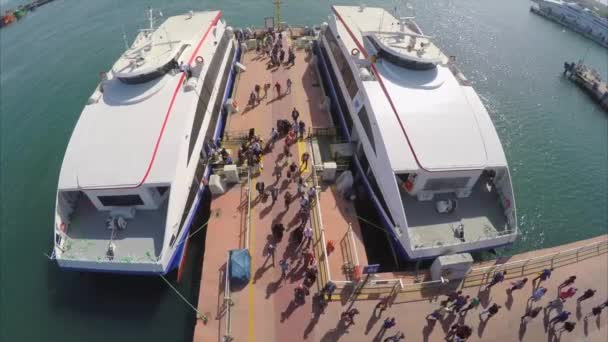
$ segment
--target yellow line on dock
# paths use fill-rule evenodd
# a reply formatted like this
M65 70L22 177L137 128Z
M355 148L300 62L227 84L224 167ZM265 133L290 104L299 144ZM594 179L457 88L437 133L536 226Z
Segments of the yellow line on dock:
M255 327L254 320L255 315L254 310L255 305L254 302L254 291L253 276L250 280L248 292L249 312L248 327L248 331L249 341L253 342L255 340L254 325ZM253 232L254 227L253 223L253 219L250 219L250 223L249 232L250 235L249 250L251 254L254 249L254 240L255 235ZM251 258L251 269L254 269L254 259L252 255ZM251 210L250 217L252 218L254 214L254 210L252 207ZM249 190L249 196L251 196L251 187Z

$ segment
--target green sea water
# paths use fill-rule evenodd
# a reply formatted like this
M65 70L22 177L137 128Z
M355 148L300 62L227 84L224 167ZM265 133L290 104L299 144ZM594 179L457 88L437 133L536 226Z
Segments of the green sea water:
M264 17L273 15L271 0L146 1L104 0L88 1L58 0L29 14L21 21L0 31L0 341L181 341L191 339L192 312L160 279L86 275L62 272L42 254L51 251L54 198L59 169L68 140L86 100L98 82L98 72L109 68L124 49L122 31L132 40L137 29L146 25L144 13L148 6L160 9L168 16L190 10L221 9L230 26L262 25ZM511 167L522 236L507 254L556 245L607 233L608 222L608 116L582 92L561 76L563 62L582 59L608 79L608 50L562 27L528 12L530 2L523 0L440 0L436 1L412 1L418 23L450 55L456 55L459 66L473 83L489 111L503 143ZM359 4L352 1L306 1L284 0L283 19L291 23L314 25L326 20L330 4ZM188 278L176 288L192 300L194 284ZM393 6L393 1L365 1L367 5ZM0 0L1 12L20 1Z

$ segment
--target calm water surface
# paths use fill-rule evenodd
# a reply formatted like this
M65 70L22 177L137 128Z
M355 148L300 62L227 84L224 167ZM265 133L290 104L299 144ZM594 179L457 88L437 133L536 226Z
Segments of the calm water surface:
M94 1L58 0L41 8L13 26L0 30L1 192L0 279L0 341L186 341L191 337L192 312L158 279L83 275L61 272L42 255L51 249L54 196L61 160L70 135L86 99L97 84L99 71L108 69L123 50L122 31L132 40L137 29L145 25L144 11L149 5L162 9L166 17L192 9L221 9L231 25L261 25L263 17L273 15L271 0L147 1L98 0ZM508 253L555 245L606 233L608 218L608 116L579 90L561 77L562 62L583 59L608 79L608 51L574 33L528 12L529 3L524 0L442 0L438 1L414 1L415 15L423 30L434 37L447 54L455 55L462 70L471 79L489 110L504 145L513 175L522 237ZM330 3L324 0L314 2L286 0L283 13L286 21L299 24L318 24L327 17ZM191 299L193 294L191 282L187 280L176 287ZM369 5L391 6L391 1L365 1ZM17 1L1 0L0 6L13 6Z

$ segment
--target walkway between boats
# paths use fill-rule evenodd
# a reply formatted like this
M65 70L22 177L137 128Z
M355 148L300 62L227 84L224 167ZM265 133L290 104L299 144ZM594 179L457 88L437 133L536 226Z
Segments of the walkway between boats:
M295 178L287 179L288 165L292 161L297 163L309 187L317 185L318 202L314 201L310 220L307 224L314 229L313 248L319 274L316 284L310 289L313 293L319 290L318 284L324 284L330 276L335 280L349 280L353 275L353 265L367 263L360 229L353 204L337 195L336 188L317 182L313 160L305 167L301 162L303 153L313 154L310 136L314 132L335 131L330 114L322 109L323 91L316 68L311 62L312 52L301 49L296 51L296 65L267 68L268 58L260 56L254 51L244 52L241 63L247 68L238 77L234 98L240 110L228 117L223 145L235 156L243 137L252 128L267 142L272 127L276 127L277 120L291 120L292 109L297 109L307 128L306 137L290 147L292 157L287 164L283 153L284 139L277 141L275 147L263 156L263 168L259 176L252 175L251 181L232 186L226 193L214 197L211 206L211 218L208 225L198 310L209 318L206 325L199 321L195 330L194 341L221 341L226 332L227 316L230 315L231 335L235 341L293 341L295 331L302 331L309 322L311 294L304 305L295 304L294 289L302 283L306 266L300 248L290 240L300 221L298 214L300 205ZM238 248L245 248L247 244L252 257L252 278L249 285L230 294L232 305L229 313L225 298L225 275L228 250ZM267 252L268 244L272 241L271 226L277 222L283 223L286 229L285 236L277 245L274 266ZM258 106L245 106L256 84L263 86L266 82L272 85ZM259 181L264 181L267 192L276 186L280 192L279 199L273 204L270 198L261 199L253 186ZM282 277L279 262L284 258L291 265L286 277ZM336 248L326 260L323 249L329 242ZM288 191L294 198L288 205L283 197ZM278 97L274 85L279 82L282 95ZM291 90L285 94L288 77L292 82ZM309 336L309 340L314 341L320 337ZM251 195L251 205L247 202Z

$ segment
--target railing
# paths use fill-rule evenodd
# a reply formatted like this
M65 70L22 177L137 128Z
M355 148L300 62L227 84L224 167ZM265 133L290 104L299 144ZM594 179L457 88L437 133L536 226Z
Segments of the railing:
M444 243L438 244L438 242L442 242L442 240L437 240L433 242L429 245L418 245L414 246L413 250L421 250L439 248L455 246L462 245L499 238L500 237L514 234L518 231L511 229L507 229L502 231L497 231L494 233L487 233L483 236L479 236L477 239L465 241L457 241L449 243Z
M496 271L507 271L507 279L538 273L545 268L554 268L566 266L586 259L608 253L608 239L579 247L504 264L475 268L470 271L465 278L460 279L460 287L480 286L488 282ZM343 281L333 280L340 290L335 293L340 294L348 288L352 288L351 297L373 298L371 297L386 294L390 296L422 291L436 291L451 283L446 279L420 282L404 283L402 278L382 279L368 279L365 283L347 280Z
M249 130L235 130L231 131L228 131L224 132L223 139L224 142L231 142L240 143L248 141L249 134Z
M331 279L331 275L329 265L329 259L327 253L326 246L326 242L324 228L321 214L320 209L320 203L319 192L315 190L315 208L314 215L312 215L313 219L316 217L317 225L316 225L320 232L321 240L320 238L321 246L321 255L323 259L325 275L326 275L326 281L329 281ZM316 171L316 167L312 167L312 174L313 184L315 189L319 189L319 186ZM318 241L314 243L318 243Z
M311 137L324 136L335 136L337 135L336 128L334 127L312 127L311 131L309 133Z
M226 311L226 325L225 330L224 341L228 341L232 340L231 331L231 307L233 304L231 297L230 281L229 272L230 258L230 254L228 251L227 261L225 271L224 307Z
M507 278L521 277L539 272L546 268L555 268L564 266L584 260L588 258L600 255L608 252L608 239L579 247L535 257L516 261L508 263L482 267L472 269L464 279L463 283L463 287L473 286L485 283L492 278L493 274L498 271L507 271Z
M245 238L245 248L249 250L250 242L250 238L251 216L251 173L252 172L248 171L247 176L247 202L248 200L247 207L246 225Z

